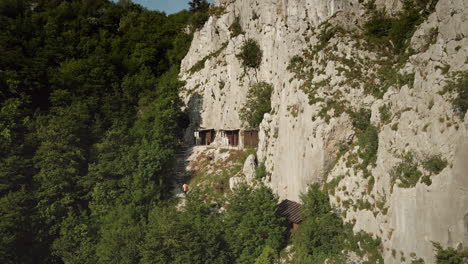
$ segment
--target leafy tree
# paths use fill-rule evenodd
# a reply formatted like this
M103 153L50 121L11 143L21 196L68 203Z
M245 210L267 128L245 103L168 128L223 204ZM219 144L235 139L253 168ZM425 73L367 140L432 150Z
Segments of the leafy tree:
M277 259L277 255L275 251L271 247L267 246L266 246L262 252L262 254L256 259L255 264L274 264L276 259Z
M135 209L131 206L117 206L101 219L101 224L99 238L96 248L96 254L98 259L97 263L116 263L135 264L140 262L141 254L140 248L142 244L144 236L144 229L145 225L143 219L141 219Z
M253 128L258 128L263 119L265 113L269 113L271 110L271 95L274 87L270 84L265 82L261 82L255 84L251 86L248 92L246 102L240 111L240 119L250 127Z
M150 214L149 221L148 231L143 249L143 263L220 263L218 264L230 263L227 247L223 237L224 233L223 225L219 216L211 213L210 207L203 202L201 198L192 193L190 197L188 197L187 204L183 211L177 211L173 205L154 208Z
M110 1L17 1L1 0L0 5L0 57L0 177L0 227L3 237L0 241L0 263L81 263L112 262L120 255L125 262L138 262L141 257L140 246L143 240L142 231L152 206L169 196L169 173L174 151L178 144L185 118L180 111L181 105L178 92L183 83L178 81L179 64L188 50L192 36L183 30L197 13L207 9L207 3L202 1L196 5L197 12L186 11L170 16L160 12L150 11L128 1L121 1L117 4ZM126 235L135 236L135 240L121 246L119 240ZM114 218L122 221L113 223Z
M322 263L329 258L339 259L343 257L341 252L344 247L345 231L341 218L335 215L330 205L328 195L320 190L318 183L310 186L309 191L301 197L303 205L302 210L303 219L300 231L294 234L293 239L293 243L296 253L294 256L294 263Z
M38 252L35 252L35 243L33 233L33 227L30 222L34 220L32 217L34 201L29 193L24 190L13 192L11 192L5 195L0 198L0 234L2 234L0 238L0 262L5 264L26 263L34 263L34 255L39 256Z
M300 230L293 234L292 240L295 253L293 259L293 263L343 263L346 259L346 253L353 252L361 257L365 257L369 260L363 263L378 263L383 264L383 259L379 250L381 243L380 239L375 239L369 234L362 232L354 233L351 224L345 224L338 214L336 210L331 207L328 194L320 189L319 184L314 184L310 186L309 191L301 196L302 204L303 202L302 211L303 220L301 223Z
M191 18L191 25L196 29L200 29L205 23L208 19L209 17L208 10L209 12L210 4L205 0L193 0L189 2L190 8L190 12L194 13L193 14Z
M230 206L226 213L224 220L226 227L226 240L235 259L235 263L251 263L261 255L265 246L267 246L277 252L284 246L286 239L286 226L285 219L279 215L277 206L278 198L268 187L262 186L255 188L244 186L239 186L229 199Z
M210 6L208 2L205 0L193 0L189 2L190 10L190 11L195 12L193 11L198 11L202 10L206 11L209 7Z

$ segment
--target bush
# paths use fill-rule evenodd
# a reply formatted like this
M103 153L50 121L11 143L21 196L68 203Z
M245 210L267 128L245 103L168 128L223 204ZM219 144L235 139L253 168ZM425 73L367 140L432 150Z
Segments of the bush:
M193 1L189 2L190 7L190 11L192 15L190 19L190 24L197 30L202 28L205 23L209 18L209 14L210 4L205 0L191 0Z
M366 178L371 175L370 174L367 168L369 165L374 166L377 159L379 140L378 134L379 134L377 127L373 126L370 121L371 115L371 111L366 109L361 109L357 112L351 113L352 123L354 127L357 131L357 135L359 148L358 154L362 161L359 166L363 171Z
M293 263L302 264L307 264L324 263L328 259L327 263L345 263L346 257L344 253L350 251L354 252L361 257L366 256L369 261L363 263L378 263L383 264L383 260L379 248L381 244L380 238L375 239L367 233L361 232L354 234L352 230L352 225L343 223L343 221L330 204L329 198L326 192L321 191L318 184L312 184L307 193L302 195L301 198L303 204L302 211L303 220L300 228L298 232L294 233L292 239L295 252L293 259Z
M243 107L240 110L240 119L245 123L251 128L258 128L262 120L265 113L269 113L271 110L271 95L273 90L273 86L265 82L261 82L253 85L250 88L247 95L247 100Z
M285 219L278 214L278 196L273 193L271 189L262 185L256 189L245 185L241 185L229 198L229 207L225 214L223 221L226 231L226 240L234 258L237 264L244 264L251 263L265 252L265 247L269 247L277 254L285 245L287 232Z
M359 152L359 158L363 159L362 164L362 168L365 169L369 165L374 166L377 158L378 146L379 142L378 131L376 127L371 124L363 133L358 136Z
M437 252L436 253L436 264L464 264L468 263L468 249L463 250L463 247L461 246L457 249L451 248L443 249L441 245L438 243L433 243L433 245Z
M277 257L277 253L271 247L267 246L263 249L263 250L262 254L256 259L255 264L274 264Z
M461 118L463 118L468 109L468 72L456 72L453 76L453 80L450 80L442 92L442 94L448 92L454 92L458 95L452 100L453 109Z
M387 124L391 121L392 115L388 106L386 105L382 105L380 108L379 106L380 120L383 124Z
M231 36L231 37L235 37L244 33L242 27L240 23L240 18L238 17L236 17L234 21L229 28L230 31L232 35Z
M421 24L434 9L436 1L429 1L430 3L424 0L409 0L404 2L403 12L396 18L387 17L385 11L373 11L373 14L371 18L364 26L367 36L371 42L381 46L387 46L389 41L392 43L394 54L401 54L405 51L408 44L408 41L414 33L417 26Z
M362 108L357 112L355 112L351 113L352 123L354 128L355 128L359 131L365 131L370 124L371 112L372 111Z
M258 180L265 178L267 175L266 167L264 163L265 162L261 162L257 168L256 167L255 175L256 179L260 179Z
M434 174L438 174L446 167L448 163L446 159L444 159L439 155L434 155L432 156L426 158L426 159L422 164L425 169L430 172Z
M313 184L310 188L309 192L301 196L303 207L302 211L303 219L299 232L293 234L293 244L296 251L294 255L293 263L323 263L328 258L342 258L342 251L344 247L345 233L342 219L333 213L332 207L330 205L329 198L326 193L321 191L318 184Z
M244 44L241 49L241 53L237 55L238 58L242 60L244 67L257 68L260 66L262 59L262 51L258 43L253 39L248 39Z
M392 179L392 186L396 179L400 179L401 183L400 182L399 187L405 188L409 188L414 187L422 176L422 172L418 170L418 163L414 158L412 153L407 153L403 158L403 160L393 169L391 173Z

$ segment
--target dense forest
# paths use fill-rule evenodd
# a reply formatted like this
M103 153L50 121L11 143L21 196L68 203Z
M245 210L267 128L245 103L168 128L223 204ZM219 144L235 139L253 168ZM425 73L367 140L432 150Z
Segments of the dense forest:
M83 0L0 0L0 9L0 154L0 263L225 263L251 263L266 247L276 253L284 246L286 230L276 208L278 198L267 188L253 189L245 187L231 197L231 207L225 215L216 213L195 193L189 198L183 211L177 211L170 189L174 155L181 142L181 132L188 122L178 95L184 83L178 80L179 65L189 48L193 34L208 18L209 4L205 1L190 1L190 10L171 15L145 9L129 1ZM260 204L262 210L253 210Z
M127 0L116 3L106 0L0 0L0 263L8 264L31 263L162 263L254 263L258 264L275 263L280 256L288 258L287 244L295 246L294 263L320 263L327 259L340 264L348 250L367 256L368 263L384 263L378 249L380 242L365 233L353 234L351 225L344 223L330 204L326 192L315 185L303 196L304 220L299 233L290 238L284 219L278 215L278 198L270 188L241 186L234 192L226 196L227 209L221 213L203 200L203 193L191 192L182 211L177 209L171 193L171 180L175 154L182 143L182 132L188 121L178 94L185 84L178 79L180 63L188 51L194 32L202 26L209 17L211 6L204 0L190 1L190 9L173 15L148 10Z
M149 219L158 204L169 199L169 180L172 157L179 143L180 133L185 121L177 91L184 84L178 80L179 64L189 48L192 36L189 25L195 26L202 12L206 14L207 3L193 3L191 10L168 16L162 12L149 11L129 1L112 2L101 0L38 0L1 0L0 6L0 138L0 263L137 263L142 257L142 250Z

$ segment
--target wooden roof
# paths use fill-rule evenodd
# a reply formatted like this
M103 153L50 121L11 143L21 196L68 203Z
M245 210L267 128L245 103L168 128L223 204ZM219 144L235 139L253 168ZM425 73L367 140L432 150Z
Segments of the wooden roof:
M301 210L301 206L299 203L285 199L278 206L279 212L282 216L286 217L288 221L294 223L298 224L302 221L302 217L300 212Z
M196 131L201 132L213 131L215 129L211 129L201 128Z

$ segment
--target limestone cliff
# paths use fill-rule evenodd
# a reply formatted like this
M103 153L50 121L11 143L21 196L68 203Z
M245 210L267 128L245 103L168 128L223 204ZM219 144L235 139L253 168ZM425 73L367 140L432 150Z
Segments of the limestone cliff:
M398 50L399 44L389 41L372 46L372 40L365 38L366 23L380 10L385 10L387 17L397 17L404 8L402 2L378 0L375 4L353 0L220 0L215 3L220 8L195 35L190 51L182 63L181 78L187 82L186 88L182 93L190 113L191 125L186 134L189 140L195 128L234 129L243 127L238 114L251 84L262 81L273 84L272 111L264 116L260 129L260 141L257 153L259 161L264 162L270 175L267 183L283 198L297 200L309 183L320 182L329 188L334 205L342 209L345 219L355 223L355 231L364 230L382 239L385 263L411 263L411 259L422 258L428 263L433 263L432 241L455 248L459 243L468 244L468 115L454 109L453 102L456 92L447 88L463 78L468 70L468 2L464 0L448 0L432 1L433 6L405 43L405 48L395 53L388 50ZM245 68L237 56L246 39L254 39L259 43L263 54L259 69ZM361 131L355 120L370 115L370 124ZM230 27L238 21L243 32L237 36ZM418 178L411 183L400 177L406 173ZM435 169L430 166L431 161L443 163ZM374 153L365 149L374 147L365 140L375 142Z

